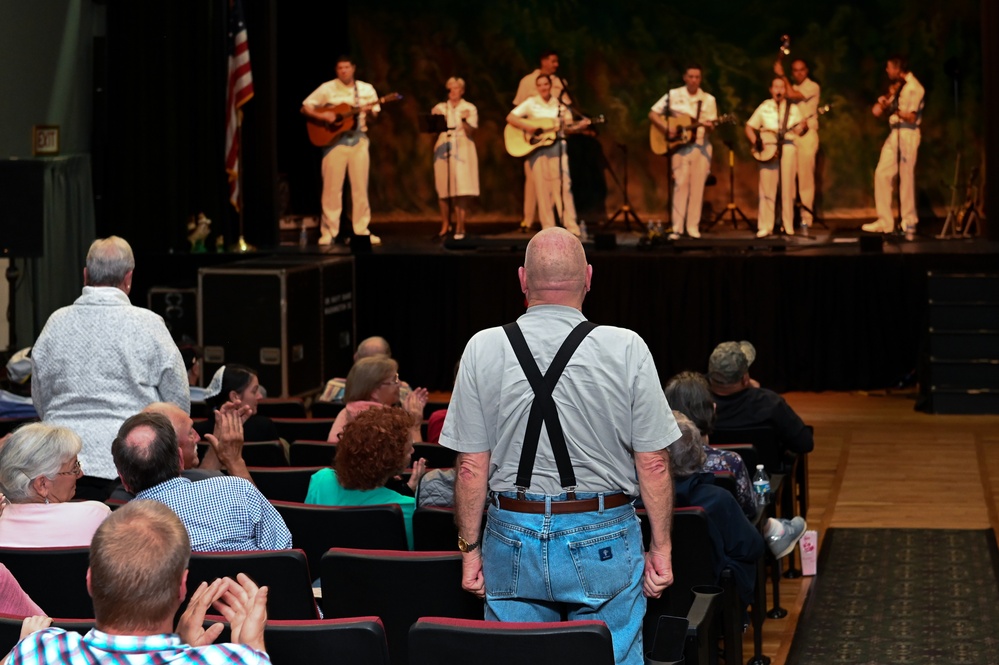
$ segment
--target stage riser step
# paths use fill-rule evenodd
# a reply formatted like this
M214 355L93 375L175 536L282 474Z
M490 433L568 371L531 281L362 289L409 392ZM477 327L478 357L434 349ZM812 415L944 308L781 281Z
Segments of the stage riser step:
M975 332L941 332L930 330L930 357L943 358L950 360L999 360L999 334L993 331Z
M934 389L947 388L999 390L999 363L971 362L964 363L931 361L930 371L931 381Z
M999 393L993 392L977 393L951 392L932 392L930 400L930 411L934 413L947 414L999 414Z
M978 303L944 304L930 302L930 326L937 330L999 330L999 303Z
M927 292L929 300L937 302L958 302L981 301L999 302L999 274L944 274L931 271L928 274Z

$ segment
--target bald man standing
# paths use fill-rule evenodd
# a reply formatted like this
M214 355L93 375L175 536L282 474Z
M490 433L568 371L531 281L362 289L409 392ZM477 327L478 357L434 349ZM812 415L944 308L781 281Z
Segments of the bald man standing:
M672 581L670 530L673 496L667 447L681 436L664 396L654 362L646 343L633 331L589 323L580 311L593 276L581 244L570 232L558 227L541 230L530 242L518 277L529 308L515 323L477 333L465 348L440 443L457 451L456 511L465 589L485 598L487 620L516 621L603 620L612 632L616 663L643 664L642 625L647 597L658 597ZM642 534L632 502L640 493L652 525L650 551L643 556ZM482 507L488 503L488 522L484 535L481 528Z

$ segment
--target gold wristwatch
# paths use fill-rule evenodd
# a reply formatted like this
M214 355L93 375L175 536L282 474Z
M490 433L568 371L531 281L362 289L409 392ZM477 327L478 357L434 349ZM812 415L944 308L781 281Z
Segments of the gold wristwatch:
M481 541L477 541L473 543L466 541L463 536L459 535L458 540L458 548L461 552L466 553L474 551L475 549L479 547Z

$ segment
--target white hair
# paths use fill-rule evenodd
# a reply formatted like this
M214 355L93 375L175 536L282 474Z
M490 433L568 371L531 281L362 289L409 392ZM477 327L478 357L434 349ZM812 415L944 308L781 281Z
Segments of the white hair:
M11 503L25 503L32 497L31 482L41 476L52 478L58 473L60 468L80 452L82 443L78 435L71 429L39 423L30 423L17 428L0 450L0 490Z
M88 252L86 262L88 282L88 286L117 286L125 280L125 276L134 269L135 265L134 255L128 242L118 236L111 236L107 238L94 240Z

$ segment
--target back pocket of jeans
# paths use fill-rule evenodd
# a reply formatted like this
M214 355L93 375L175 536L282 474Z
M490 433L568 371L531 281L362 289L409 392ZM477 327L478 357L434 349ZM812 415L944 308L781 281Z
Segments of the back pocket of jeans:
M517 593L520 558L522 543L503 535L487 526L483 544L484 577L486 594L491 597L515 597Z
M633 581L635 563L631 554L627 538L628 529L623 530L568 544L582 589L586 596L594 598L611 598L625 588Z

